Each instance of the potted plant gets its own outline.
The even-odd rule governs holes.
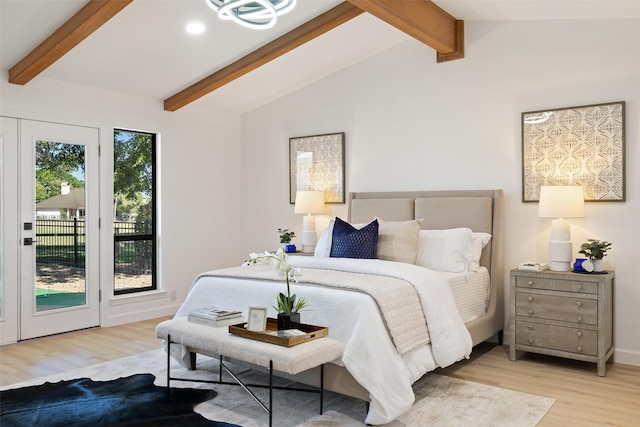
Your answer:
[[[250,259],[245,262],[248,264],[255,264],[272,265],[278,272],[281,278],[285,278],[287,291],[286,295],[281,292],[276,295],[276,304],[272,307],[278,312],[278,329],[290,329],[294,323],[300,323],[300,313],[307,305],[307,301],[302,298],[298,298],[295,294],[291,295],[290,288],[290,280],[297,281],[300,274],[299,268],[295,268],[288,263],[287,255],[282,249],[278,249],[275,253],[270,253],[266,251],[262,254],[258,254],[254,253],[250,254]]]
[[[595,272],[603,271],[603,259],[606,255],[606,252],[612,247],[612,243],[604,241],[593,239],[588,239],[588,241],[582,244],[579,253],[583,254],[589,258],[593,263]]]
[[[288,229],[283,229],[279,228],[278,231],[280,239],[281,246],[284,251],[289,253],[290,252],[296,252],[296,246],[290,243],[295,236],[295,232],[291,231]]]

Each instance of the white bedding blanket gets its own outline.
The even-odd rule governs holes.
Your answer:
[[[351,374],[370,394],[370,409],[365,422],[369,424],[381,424],[390,422],[410,408],[415,400],[411,385],[421,375],[437,366],[444,367],[469,356],[472,346],[471,338],[456,308],[450,288],[441,274],[415,265],[378,260],[362,260],[290,256],[291,265],[302,267],[319,268],[385,275],[400,278],[414,284],[423,305],[431,339],[431,351],[415,351],[404,357],[399,355],[386,329],[375,301],[367,294],[311,285],[291,284],[292,292],[310,301],[309,310],[302,313],[303,322],[329,327],[331,337],[341,342],[344,348],[343,359],[337,362],[343,364]],[[250,305],[268,307],[271,318],[276,314],[272,307],[277,292],[283,291],[286,285],[282,282],[209,277],[204,273],[195,279],[189,294],[175,317],[185,317],[192,308],[213,306],[244,311],[245,316]]]
[[[395,346],[401,355],[430,342],[424,311],[415,287],[409,282],[398,278],[380,275],[304,267],[302,275],[298,277],[303,283],[344,289],[366,293],[376,301]],[[224,277],[262,280],[283,281],[276,269],[270,265],[245,265],[238,267],[233,267],[205,273],[200,276],[217,276]]]

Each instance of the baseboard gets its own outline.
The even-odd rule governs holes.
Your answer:
[[[107,316],[102,321],[102,327],[108,327],[141,321],[162,317],[172,316],[176,313],[180,306],[180,304],[175,304],[143,310]]]
[[[616,348],[614,352],[614,363],[626,364],[627,365],[640,366],[640,352],[631,350],[623,349]]]

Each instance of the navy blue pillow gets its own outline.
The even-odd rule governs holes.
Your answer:
[[[355,228],[350,224],[336,217],[333,228],[330,255],[332,257],[370,259],[377,259],[377,253],[378,231],[379,225],[376,219],[360,229]]]

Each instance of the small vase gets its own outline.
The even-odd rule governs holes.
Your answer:
[[[594,272],[602,272],[603,270],[603,259],[594,259],[592,260],[594,267]]]
[[[300,322],[300,313],[296,313],[289,315],[282,313],[278,313],[277,318],[277,322],[278,330],[292,329],[296,327]]]
[[[576,258],[575,262],[573,266],[573,271],[578,272],[584,272],[584,270],[582,267],[582,263],[587,259],[585,258]]]
[[[288,253],[295,253],[297,248],[296,248],[295,244],[287,244],[285,248],[285,252]]]

